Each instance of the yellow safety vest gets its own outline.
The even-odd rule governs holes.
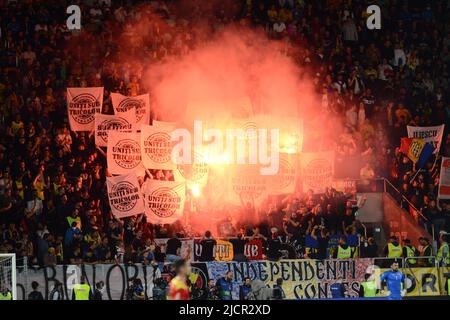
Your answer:
[[[75,296],[75,300],[89,300],[90,288],[91,287],[87,284],[76,284],[73,289],[74,291]]]
[[[376,295],[377,289],[377,285],[375,281],[369,281],[361,283],[361,285],[364,289],[364,297],[375,297]]]
[[[438,261],[447,264],[445,265],[450,265],[450,256],[449,245],[446,243],[442,243],[440,247],[437,254]],[[444,259],[444,248],[447,248],[447,255]]]
[[[448,279],[447,282],[447,294],[450,295],[450,279]]]
[[[5,296],[3,293],[0,293],[0,301],[5,300],[12,300],[12,297],[11,292],[8,291]]]
[[[400,244],[396,246],[394,244],[390,243],[388,243],[388,257],[391,258],[401,258],[403,253],[402,251],[402,247]]]
[[[81,229],[81,219],[78,215],[76,218],[74,218],[70,216],[69,215],[66,219],[69,225],[69,227],[71,227],[73,222],[76,222],[77,223],[77,227]]]
[[[415,257],[415,251],[409,246],[405,246],[407,257]],[[417,260],[415,259],[409,259],[406,261],[410,264],[416,264]]]
[[[352,257],[352,249],[349,245],[346,250],[339,245],[337,250],[337,258],[340,259],[348,259]]]

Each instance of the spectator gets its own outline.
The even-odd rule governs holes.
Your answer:
[[[55,283],[53,288],[49,295],[49,300],[64,300],[64,292],[63,288],[62,283],[57,280],[55,280]]]
[[[201,255],[200,260],[203,261],[214,261],[215,257],[215,252],[214,252],[216,244],[217,244],[216,240],[213,239],[210,231],[206,231],[203,238],[200,243],[202,247]]]
[[[233,282],[232,284],[233,278],[233,273],[229,270],[225,275],[225,276],[221,278],[217,281],[216,285],[218,289],[220,300],[233,300],[232,296],[233,288]]]
[[[239,300],[249,300],[251,296],[251,288],[252,290],[251,283],[251,279],[247,277],[243,279],[243,283],[239,288]]]
[[[44,298],[41,292],[38,290],[39,286],[38,282],[34,281],[31,284],[32,288],[32,292],[30,292],[28,296],[28,300],[44,300]]]
[[[182,244],[180,240],[179,241],[180,234],[176,232],[175,236],[167,241],[166,258],[168,262],[173,262],[177,260],[181,259],[180,253]]]

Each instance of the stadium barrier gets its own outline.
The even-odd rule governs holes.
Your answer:
[[[324,260],[302,259],[289,259],[277,261],[259,260],[243,262],[232,261],[220,262],[191,262],[192,272],[190,278],[194,298],[201,298],[210,279],[216,281],[228,271],[232,271],[234,276],[233,289],[233,298],[238,299],[239,287],[245,277],[262,281],[271,288],[279,278],[283,279],[283,287],[287,299],[322,299],[331,298],[330,285],[341,281],[347,290],[349,298],[357,298],[359,294],[360,283],[365,281],[365,273],[374,273],[377,279],[387,268],[381,268],[376,265],[374,259],[330,259]],[[17,279],[18,299],[25,299],[31,290],[31,282],[36,281],[40,284],[44,297],[48,298],[56,279],[63,284],[65,298],[70,297],[73,286],[78,280],[80,275],[85,275],[90,286],[102,280],[105,284],[104,299],[111,300],[125,299],[126,293],[130,280],[141,279],[147,299],[164,299],[167,292],[167,285],[171,277],[171,265],[166,263],[149,265],[137,263],[135,264],[93,264],[48,266],[44,267],[24,265],[17,267]],[[409,267],[401,269],[407,277],[407,297],[438,296],[448,294],[446,284],[450,276],[450,269],[446,266],[441,267],[432,266],[428,267]],[[380,289],[384,289],[380,282]],[[380,293],[379,297],[385,296]]]

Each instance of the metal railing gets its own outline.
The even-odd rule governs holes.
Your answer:
[[[397,202],[402,209],[403,209],[410,215],[418,222],[419,222],[418,218],[422,219],[424,222],[428,222],[428,219],[424,216],[423,215],[420,210],[416,208],[412,202],[397,189],[388,179],[384,179],[385,187],[385,192],[391,195],[393,199]],[[411,214],[411,210],[413,210],[416,214],[416,216],[415,216]]]
[[[385,193],[389,194],[397,203],[400,207],[405,212],[414,219],[418,226],[422,227],[425,231],[429,232],[428,231],[424,224],[430,224],[431,228],[431,233],[433,241],[435,238],[435,232],[434,225],[430,223],[430,221],[425,217],[419,209],[415,207],[413,203],[394,186],[388,179],[384,178],[384,189]],[[432,246],[435,248],[435,245]]]

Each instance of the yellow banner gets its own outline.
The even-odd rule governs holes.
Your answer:
[[[216,261],[232,261],[234,256],[233,251],[233,246],[231,242],[222,240],[216,240],[215,253],[215,257]]]

